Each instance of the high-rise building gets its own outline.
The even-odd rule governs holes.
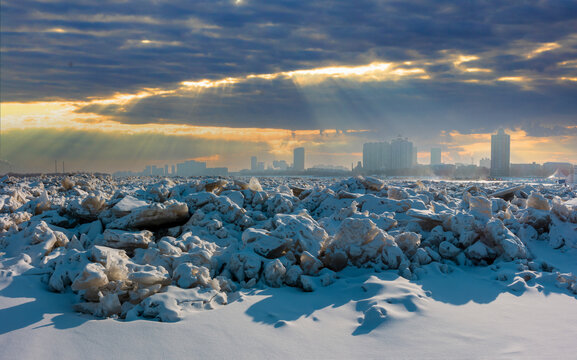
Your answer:
[[[252,156],[251,159],[251,171],[256,171],[257,169],[257,158],[256,156]]]
[[[296,171],[304,171],[305,167],[305,149],[302,147],[294,149],[293,170]]]
[[[430,164],[433,165],[437,165],[442,164],[442,152],[441,148],[431,148],[430,155]]]
[[[191,176],[200,176],[206,174],[206,162],[200,162],[191,160],[181,163],[177,163],[177,172],[178,176],[182,176],[186,177]]]
[[[413,147],[413,143],[406,138],[404,139],[400,137],[391,141],[391,169],[395,170],[404,169],[409,169],[413,167],[413,159],[414,161],[413,153],[414,149]]]
[[[491,166],[490,173],[491,177],[495,178],[506,177],[510,176],[510,135],[506,134],[503,129],[499,129],[498,133],[491,136]]]
[[[491,167],[491,159],[489,158],[481,158],[479,162],[479,167],[484,167],[488,169]]]
[[[379,170],[386,170],[390,168],[391,156],[391,145],[387,142],[374,142],[372,143],[367,143],[363,144],[363,169],[370,171]]]

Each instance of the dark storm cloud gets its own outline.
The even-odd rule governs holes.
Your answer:
[[[575,2],[557,0],[522,3],[495,1],[454,2],[450,1],[291,1],[243,1],[238,7],[231,1],[75,1],[48,1],[8,0],[2,2],[2,79],[3,101],[26,101],[40,99],[80,99],[87,96],[106,96],[115,91],[128,92],[144,87],[168,86],[180,81],[208,78],[212,79],[256,73],[270,73],[323,66],[329,64],[365,64],[373,60],[400,61],[440,56],[439,51],[449,49],[473,54],[506,49],[517,41],[548,42],[564,38],[577,28],[577,6]],[[537,62],[525,62],[517,55],[511,57],[512,69],[549,69],[559,58],[542,59]],[[141,40],[156,41],[146,45]],[[510,65],[502,65],[503,72]]]

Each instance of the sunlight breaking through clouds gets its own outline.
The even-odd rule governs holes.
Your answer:
[[[557,49],[561,47],[561,45],[555,42],[550,42],[552,43],[546,43],[539,46],[528,54],[525,56],[529,59],[533,58],[545,52],[551,51]]]
[[[279,78],[292,79],[296,81],[300,86],[305,86],[322,82],[330,78],[337,78],[350,79],[361,82],[376,81],[396,81],[406,78],[411,78],[428,79],[429,77],[424,68],[406,68],[407,64],[401,63],[396,63],[374,62],[370,64],[358,66],[335,66],[282,72],[265,74],[251,74],[241,77],[230,77],[218,80],[211,80],[205,79],[197,81],[186,81],[179,83],[185,87],[211,88],[220,86],[231,85],[252,79],[274,80]]]

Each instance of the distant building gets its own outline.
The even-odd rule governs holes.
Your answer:
[[[409,169],[413,167],[413,153],[414,149],[413,147],[413,143],[406,138],[400,138],[400,137],[391,141],[391,169],[396,170],[405,169]]]
[[[483,167],[489,169],[490,169],[491,165],[491,159],[489,158],[481,158],[479,162],[479,167]]]
[[[273,169],[278,170],[283,170],[283,171],[288,169],[288,165],[286,161],[284,160],[273,160]]]
[[[293,153],[294,157],[293,162],[293,170],[296,171],[304,171],[305,167],[305,149],[302,147],[298,148],[295,148]]]
[[[441,148],[431,148],[430,155],[430,164],[433,165],[438,165],[442,163],[442,153]]]
[[[252,156],[251,159],[251,171],[256,171],[257,169],[257,158],[256,156]]]
[[[169,174],[169,167],[170,166],[166,165],[164,167],[164,176],[168,176]]]
[[[547,162],[543,164],[543,168],[544,176],[547,177],[552,175],[558,170],[566,176],[572,173],[573,173],[574,167],[571,163],[561,162]]]
[[[226,167],[219,167],[215,168],[206,168],[206,170],[205,175],[210,176],[228,176],[228,168]]]
[[[515,177],[541,177],[543,174],[543,170],[541,165],[534,162],[531,164],[510,164],[510,176]]]
[[[363,144],[363,169],[368,171],[385,170],[390,169],[391,157],[391,145],[387,142],[375,142],[371,143],[367,143]]]
[[[174,176],[176,175],[176,169],[175,165],[171,165],[171,175]]]
[[[206,162],[201,162],[190,160],[185,162],[177,164],[177,172],[178,176],[188,177],[189,176],[201,176],[206,174]]]
[[[491,164],[490,173],[491,177],[495,178],[506,177],[510,176],[510,135],[506,134],[503,129],[499,129],[498,133],[491,136]]]
[[[163,176],[164,174],[164,168],[153,165],[151,168],[150,173],[149,175],[154,176]]]

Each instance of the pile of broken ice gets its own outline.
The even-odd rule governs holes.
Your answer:
[[[16,272],[30,271],[44,274],[50,289],[58,292],[73,291],[77,296],[76,310],[100,316],[132,319],[142,316],[168,321],[178,320],[186,310],[211,308],[228,302],[228,297],[240,288],[293,286],[308,291],[331,284],[341,270],[348,266],[397,271],[400,276],[414,280],[425,273],[423,266],[434,262],[447,271],[453,266],[487,266],[495,263],[516,261],[522,271],[548,271],[560,285],[577,294],[574,275],[557,273],[550,265],[534,260],[526,244],[530,241],[546,241],[555,249],[577,248],[577,207],[575,191],[561,186],[519,185],[502,190],[504,183],[473,183],[405,181],[387,182],[372,177],[358,177],[341,180],[284,178],[243,181],[232,179],[117,179],[77,175],[73,177],[3,178],[0,190],[0,266]]]

